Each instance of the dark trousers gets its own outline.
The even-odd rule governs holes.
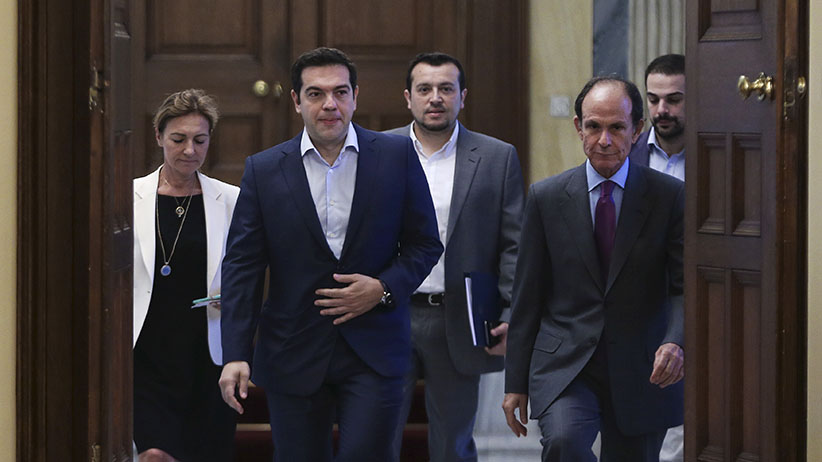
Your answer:
[[[600,462],[658,462],[660,449],[667,429],[636,436],[627,436],[620,431],[616,423],[609,391],[583,370],[569,385],[538,419],[542,437],[541,442],[543,447],[542,456],[543,462],[596,462],[596,458],[591,448],[599,431],[601,437]]]
[[[405,395],[401,414],[403,423],[408,419],[417,380],[422,377],[425,381],[425,405],[428,418],[428,439],[430,462],[471,462],[477,460],[477,450],[473,435],[474,424],[477,410],[480,375],[464,375],[456,370],[448,350],[445,323],[445,305],[435,306],[415,305],[412,301],[411,310],[412,351],[411,368],[405,378],[404,389]],[[402,435],[398,434],[395,441],[395,455],[399,456],[402,444]]]
[[[399,416],[402,399],[402,377],[385,377],[378,374],[363,362],[341,337],[339,337],[323,384],[317,392],[306,397],[267,392],[275,461],[377,461],[382,462],[395,460],[392,455],[392,442],[400,429]],[[332,439],[332,428],[335,421],[339,423],[339,440],[337,456],[333,458]]]

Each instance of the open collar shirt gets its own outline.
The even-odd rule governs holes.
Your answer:
[[[455,172],[457,145],[460,123],[456,124],[448,141],[437,151],[427,156],[423,151],[422,145],[416,136],[414,130],[414,123],[411,124],[410,136],[427,179],[435,210],[440,241],[445,246],[447,239],[447,231]],[[429,275],[418,288],[416,292],[425,293],[443,293],[445,289],[445,270],[444,265],[445,253],[443,253]]]
[[[668,174],[677,178],[683,182],[685,179],[685,162],[684,149],[678,153],[670,156],[659,146],[657,142],[654,128],[652,127],[648,136],[649,158],[649,167],[655,170]]]
[[[357,135],[352,123],[349,123],[347,135],[340,153],[333,165],[329,165],[314,146],[306,130],[303,130],[300,145],[302,160],[319,220],[328,244],[336,258],[340,258],[347,230],[355,188],[359,148]]]

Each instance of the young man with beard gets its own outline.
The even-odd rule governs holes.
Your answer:
[[[667,54],[654,59],[646,69],[646,90],[647,104],[651,120],[652,128],[641,135],[633,147],[630,156],[633,161],[673,176],[683,181],[685,179],[685,57],[679,54]],[[683,458],[683,426],[670,428],[664,441],[660,455],[660,462],[681,462]]]
[[[671,175],[685,181],[685,57],[679,54],[667,54],[654,59],[647,67],[645,75],[647,104],[652,128],[641,135],[634,145],[630,155],[633,161]]]
[[[427,178],[435,209],[440,240],[447,250],[411,298],[412,368],[405,378],[403,418],[407,418],[416,381],[421,377],[425,379],[425,400],[429,423],[429,448],[431,461],[477,461],[477,449],[472,436],[478,401],[480,374],[502,370],[509,309],[503,310],[500,325],[490,332],[501,337],[500,343],[492,348],[474,346],[466,306],[465,272],[482,272],[498,277],[498,287],[504,306],[509,303],[517,252],[524,188],[516,150],[512,145],[482,134],[470,131],[456,120],[467,94],[463,69],[458,60],[443,53],[421,53],[410,63],[404,94],[414,120],[411,124],[389,132],[411,138]],[[402,439],[398,435],[394,450],[399,453]]]

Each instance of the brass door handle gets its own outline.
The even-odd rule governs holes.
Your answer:
[[[266,96],[273,91],[273,95],[277,100],[282,96],[283,92],[283,88],[280,82],[278,81],[274,83],[273,90],[266,81],[262,80],[257,80],[252,87],[252,91],[255,96],[262,98]]]
[[[773,78],[764,74],[762,71],[757,78],[751,83],[745,75],[740,75],[737,86],[740,94],[743,99],[747,99],[753,92],[757,92],[757,96],[758,100],[762,101],[766,99],[772,99],[773,91]]]

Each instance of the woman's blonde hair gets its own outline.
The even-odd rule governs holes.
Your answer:
[[[215,128],[219,118],[219,113],[215,99],[200,89],[186,89],[169,95],[158,108],[155,113],[153,120],[154,127],[159,133],[163,132],[169,120],[196,112],[204,116],[208,122],[210,133]]]

